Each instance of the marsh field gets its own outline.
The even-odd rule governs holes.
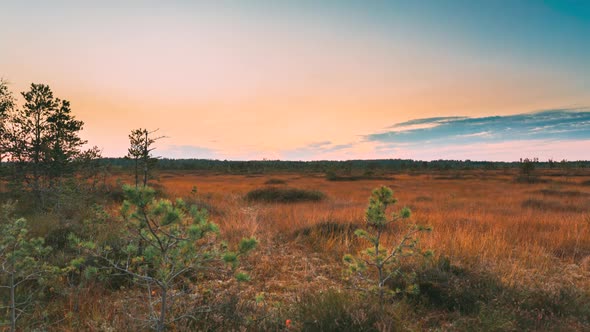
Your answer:
[[[170,323],[170,330],[263,330],[352,331],[369,330],[392,331],[590,331],[590,170],[537,170],[535,181],[516,181],[518,169],[492,170],[412,171],[383,174],[377,177],[328,179],[323,173],[284,173],[236,175],[196,171],[160,171],[150,183],[159,196],[172,199],[177,197],[208,211],[209,219],[219,226],[219,235],[230,247],[242,238],[254,236],[259,240],[257,248],[240,259],[240,269],[249,273],[248,281],[238,282],[229,272],[201,273],[184,286],[185,297],[175,304],[180,312],[197,307],[189,319]],[[391,224],[381,239],[383,244],[396,243],[408,222],[432,227],[432,231],[418,234],[419,248],[433,251],[433,256],[400,258],[401,276],[390,279],[385,286],[395,292],[387,293],[383,310],[379,310],[370,282],[357,278],[342,260],[346,254],[355,254],[367,247],[367,242],[353,234],[357,228],[365,228],[365,213],[372,190],[381,186],[391,187],[398,202],[388,209],[388,214],[407,206],[412,212],[411,218]],[[129,286],[123,282],[105,282],[97,279],[82,283],[75,291],[64,292],[48,303],[44,313],[57,322],[46,328],[55,330],[134,330],[144,326],[140,318],[150,300],[142,287]],[[111,216],[102,232],[107,234],[120,223],[116,217],[120,198],[112,192],[107,210]],[[292,188],[319,195],[309,201],[299,201],[299,196],[279,196]],[[128,173],[114,174],[109,178],[112,188],[132,180]],[[46,221],[34,233],[51,232],[55,225]],[[250,193],[259,190],[270,194],[255,197]],[[413,291],[404,291],[411,283]]]

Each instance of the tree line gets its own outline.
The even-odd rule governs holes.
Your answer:
[[[313,173],[335,171],[342,173],[348,173],[412,171],[422,171],[435,170],[439,171],[450,170],[496,170],[520,168],[527,158],[522,161],[508,162],[475,161],[467,160],[442,160],[424,161],[408,159],[353,160],[339,161],[297,161],[275,160],[255,160],[245,161],[202,159],[181,159],[159,158],[156,163],[159,170],[197,170],[239,174],[278,172],[308,172]],[[569,161],[563,160],[559,162],[549,160],[546,162],[540,161],[533,162],[538,169],[590,168],[590,161]],[[132,160],[124,158],[103,158],[103,162],[116,168],[129,169],[134,168]]]

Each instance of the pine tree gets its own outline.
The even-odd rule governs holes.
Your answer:
[[[158,140],[166,137],[163,136],[155,137],[150,136],[158,130],[148,131],[147,129],[139,128],[132,131],[129,136],[130,144],[126,158],[130,159],[134,161],[134,168],[135,186],[138,187],[140,182],[140,174],[142,177],[142,183],[144,187],[147,186],[150,173],[157,159],[152,156],[152,152],[156,148],[152,145]]]
[[[82,139],[77,135],[83,128],[83,122],[75,119],[71,112],[70,103],[66,100],[61,100],[59,107],[47,118],[48,130],[48,135],[49,163],[48,168],[50,179],[58,179],[69,173],[73,170],[71,162],[81,154],[80,148],[88,142]]]
[[[34,292],[40,289],[36,287],[31,288],[27,294],[20,294],[19,289],[26,283],[33,281],[39,281],[43,275],[51,272],[57,269],[47,264],[45,258],[52,249],[49,247],[45,247],[43,238],[29,238],[28,233],[28,228],[25,219],[21,218],[16,218],[13,216],[14,208],[14,203],[5,203],[0,208],[1,213],[0,218],[0,289],[6,289],[9,293],[9,313],[10,331],[16,331],[17,321],[22,314],[26,313],[26,309],[30,303]]]
[[[420,253],[416,236],[418,233],[431,230],[431,228],[414,224],[409,224],[405,233],[395,239],[391,246],[387,246],[384,242],[384,233],[391,224],[409,218],[411,214],[409,208],[403,208],[397,213],[393,213],[391,218],[387,218],[387,208],[398,201],[393,197],[393,192],[390,188],[383,186],[373,190],[369,200],[369,205],[365,214],[367,229],[358,229],[355,233],[358,237],[364,239],[372,245],[355,256],[347,255],[343,259],[348,265],[350,271],[365,279],[374,280],[381,310],[383,311],[386,289],[386,282],[392,278],[400,277],[401,273],[400,264],[401,259]],[[372,272],[376,273],[376,278],[371,277]],[[424,254],[429,255],[430,251]]]
[[[210,268],[223,261],[235,268],[241,255],[245,254],[256,247],[258,241],[254,238],[243,239],[240,243],[238,252],[229,252],[217,242],[218,227],[208,220],[207,212],[194,206],[187,206],[180,198],[173,202],[165,199],[156,199],[154,190],[149,187],[124,186],[124,190],[127,200],[122,204],[121,213],[126,227],[121,237],[124,242],[122,253],[116,254],[112,248],[91,241],[85,242],[77,239],[78,246],[87,248],[92,254],[102,259],[108,267],[132,276],[137,283],[146,287],[150,309],[148,320],[156,331],[162,331],[178,317],[168,317],[174,303],[171,299],[178,298],[182,293],[179,289],[179,281],[184,277],[205,268]],[[249,278],[243,273],[237,273],[237,277],[241,282]]]
[[[49,86],[41,84],[32,84],[30,90],[22,93],[25,103],[22,109],[13,109],[7,120],[11,125],[7,132],[8,150],[11,160],[18,163],[22,180],[29,184],[40,206],[44,206],[45,195],[43,193],[45,189],[50,188],[62,177],[71,172],[70,164],[80,152],[80,147],[87,142],[79,138],[79,133],[82,129],[84,123],[75,119],[71,112],[70,105],[68,101],[55,98]]]
[[[47,85],[37,84],[32,84],[30,91],[21,93],[26,102],[22,111],[15,114],[14,121],[17,127],[17,139],[21,140],[12,152],[19,157],[21,162],[26,162],[28,166],[32,169],[32,189],[39,203],[43,204],[41,192],[43,169],[48,159],[49,143],[49,128],[47,120],[51,114],[55,111],[58,106],[58,102],[54,97],[52,92]]]

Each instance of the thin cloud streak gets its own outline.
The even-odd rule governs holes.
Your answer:
[[[586,109],[559,109],[532,113],[501,116],[479,117],[442,117],[412,120],[391,126],[388,131],[366,135],[365,139],[369,141],[395,144],[428,144],[437,146],[459,144],[488,143],[523,140],[558,140],[562,141],[590,139],[590,111]],[[409,128],[416,125],[421,125],[421,128]]]
[[[176,159],[188,159],[192,158],[201,159],[216,159],[219,157],[219,153],[215,150],[209,148],[197,146],[189,145],[169,145],[162,148],[159,148],[156,150],[157,154],[163,156],[161,157]]]
[[[359,143],[338,144],[334,144],[330,141],[323,141],[325,142],[312,143],[302,147],[298,148],[280,151],[279,155],[284,159],[293,160],[308,160],[329,159],[333,159],[335,155],[339,155],[342,153],[346,153],[347,151],[356,147]],[[339,160],[343,158],[335,158]]]

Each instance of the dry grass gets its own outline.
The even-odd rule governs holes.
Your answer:
[[[365,246],[356,239],[351,230],[363,225],[364,212],[372,189],[380,185],[392,187],[398,200],[397,207],[408,206],[413,210],[413,221],[433,226],[433,232],[421,238],[421,247],[433,249],[437,257],[447,257],[454,265],[472,271],[481,271],[494,276],[503,287],[535,289],[559,293],[565,284],[590,293],[590,190],[579,184],[590,181],[590,173],[564,179],[537,172],[547,182],[519,183],[514,181],[517,170],[505,171],[464,171],[458,176],[454,173],[393,174],[391,180],[327,181],[323,175],[277,174],[266,177],[209,174],[194,172],[161,172],[159,183],[169,197],[191,197],[191,191],[196,185],[198,194],[191,198],[217,211],[211,218],[220,226],[222,235],[229,243],[237,243],[241,237],[254,235],[261,240],[259,249],[243,261],[244,267],[251,270],[252,282],[240,290],[240,299],[252,299],[258,294],[265,294],[265,304],[281,317],[283,305],[297,303],[298,295],[304,292],[344,288],[341,257],[345,254],[353,252]],[[324,192],[327,198],[321,201],[290,204],[249,202],[243,198],[248,192],[263,187],[271,178],[274,183],[287,182],[291,188]],[[390,232],[384,242],[393,241],[396,232]]]
[[[327,181],[321,174],[306,176],[288,174],[271,176],[289,183],[292,188],[325,192],[328,198],[320,202],[303,203],[295,205],[249,203],[241,198],[248,192],[262,186],[267,178],[253,178],[235,175],[214,175],[185,173],[181,175],[161,177],[161,183],[170,196],[186,196],[193,186],[197,186],[201,194],[209,204],[226,212],[225,216],[215,220],[225,232],[239,236],[255,234],[264,239],[282,238],[299,230],[308,229],[315,225],[334,220],[344,224],[362,224],[363,216],[371,190],[378,185],[392,186],[401,206],[408,206],[414,211],[414,221],[434,226],[434,232],[422,239],[422,244],[463,264],[491,266],[508,279],[516,270],[534,268],[541,274],[551,273],[559,264],[576,263],[590,254],[590,191],[583,190],[573,181],[556,189],[545,183],[525,184],[512,182],[514,175],[491,171],[486,172],[486,181],[480,181],[479,171],[466,172],[460,180],[435,178],[429,174],[416,175],[396,174],[395,180],[340,182]],[[351,244],[339,239],[326,238],[324,254],[343,253],[350,249]],[[286,247],[290,243],[280,243]]]

